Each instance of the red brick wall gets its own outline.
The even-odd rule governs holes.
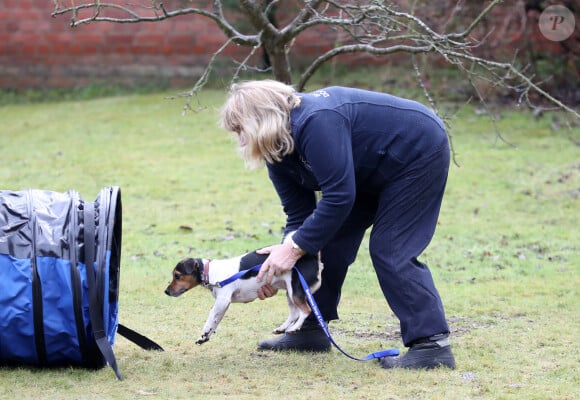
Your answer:
[[[173,85],[189,85],[201,74],[210,54],[221,46],[225,36],[206,18],[196,18],[192,24],[192,16],[178,17],[160,22],[131,24],[97,23],[71,28],[68,14],[51,18],[54,5],[52,0],[1,0],[4,4],[0,11],[0,88],[42,87],[67,87],[97,81],[128,83],[146,82],[151,79],[164,81]]]
[[[130,24],[94,23],[73,28],[69,26],[69,14],[51,18],[54,5],[53,0],[2,0],[0,11],[0,88],[25,88],[68,87],[97,82],[107,82],[111,84],[138,84],[154,81],[159,81],[175,86],[188,87],[199,77],[211,54],[223,44],[224,36],[209,19],[193,15],[178,17],[159,22]],[[293,47],[293,57],[307,57],[321,52],[321,33],[301,37]],[[497,10],[496,16],[506,15],[513,11],[513,4]],[[518,46],[524,38],[516,38],[509,46]],[[559,46],[553,43],[546,43],[558,52]],[[229,58],[235,51],[235,45],[227,53]],[[516,28],[509,34],[518,35]],[[540,44],[547,44],[540,38]]]

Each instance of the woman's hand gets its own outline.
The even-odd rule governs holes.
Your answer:
[[[260,254],[269,254],[269,256],[264,262],[257,276],[257,280],[260,282],[265,279],[265,284],[270,285],[274,276],[277,276],[291,270],[302,255],[298,250],[293,248],[291,242],[285,242],[285,243],[264,248],[257,251]]]
[[[266,284],[259,288],[257,292],[258,297],[260,300],[264,300],[268,298],[272,297],[277,294],[278,291],[279,290],[270,285]]]

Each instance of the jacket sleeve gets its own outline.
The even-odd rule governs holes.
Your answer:
[[[356,197],[355,175],[352,152],[352,143],[350,125],[347,119],[336,111],[330,110],[322,110],[314,113],[309,117],[296,134],[295,143],[299,152],[305,159],[308,167],[316,179],[322,192],[322,197],[311,214],[304,221],[293,237],[294,242],[308,253],[314,254],[323,248],[332,238],[346,219],[352,208]]]
[[[268,174],[281,201],[285,213],[287,217],[284,236],[290,232],[297,230],[303,223],[307,217],[311,215],[316,206],[316,199],[314,191],[304,188],[296,181],[296,177],[292,177],[291,172],[285,170],[283,164],[268,164]]]

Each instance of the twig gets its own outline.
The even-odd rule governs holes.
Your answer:
[[[234,38],[229,38],[212,56],[204,71],[202,75],[194,85],[192,89],[186,92],[177,95],[171,96],[166,97],[166,99],[172,99],[185,97],[186,101],[183,107],[182,115],[185,116],[188,111],[198,112],[205,108],[201,103],[198,96],[198,92],[204,87],[207,82],[213,68],[214,63],[216,58],[220,54],[233,42]],[[194,109],[191,107],[191,103],[194,97],[196,98],[198,107]]]
[[[451,153],[453,162],[456,166],[460,166],[456,159],[456,154],[453,142],[453,138],[451,134],[451,126],[450,122],[448,118],[440,114],[440,113],[435,100],[431,95],[424,82],[422,78],[422,74],[418,65],[415,55],[413,53],[412,58],[412,62],[417,80],[422,89],[424,94],[436,115],[440,117],[446,127],[446,134],[448,138]]]

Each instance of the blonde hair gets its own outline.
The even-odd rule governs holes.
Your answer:
[[[228,131],[239,133],[241,142],[246,144],[240,147],[240,154],[249,168],[256,169],[264,165],[264,161],[271,163],[281,161],[283,157],[294,151],[294,143],[290,129],[290,110],[300,105],[300,98],[296,95],[296,91],[290,86],[274,80],[264,80],[260,81],[249,81],[231,84],[228,97],[222,109],[220,125]]]

